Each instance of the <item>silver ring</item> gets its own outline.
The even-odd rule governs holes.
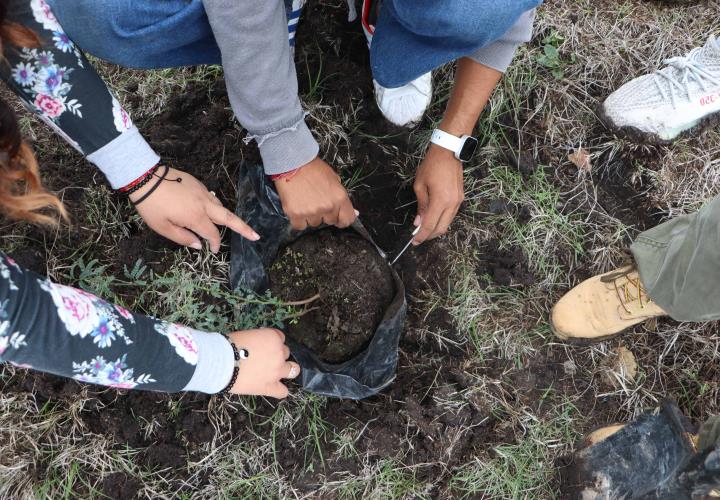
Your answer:
[[[296,366],[294,365],[292,365],[290,369],[290,371],[287,378],[291,378],[290,379],[294,378],[298,375]]]

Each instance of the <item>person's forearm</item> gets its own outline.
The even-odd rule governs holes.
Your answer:
[[[136,179],[158,162],[159,158],[133,125],[128,115],[86,58],[67,36],[51,11],[39,9],[28,0],[10,0],[7,7],[10,19],[33,31],[39,42],[39,47],[21,48],[4,44],[4,64],[0,65],[0,77],[21,100],[59,135],[100,169],[105,174],[113,188],[119,188]]]
[[[169,392],[189,390],[211,393],[220,392],[230,380],[233,369],[233,352],[229,342],[218,333],[207,333],[130,312],[83,291],[57,284],[17,265],[13,260],[0,252],[0,360],[86,382],[126,389],[144,389]]]
[[[439,127],[442,131],[458,136],[471,135],[480,116],[497,84],[502,76],[501,72],[478,63],[469,58],[462,58],[458,63],[456,72],[455,85],[448,103],[445,115]]]
[[[291,171],[312,161],[318,155],[319,147],[306,125],[298,93],[297,77],[288,41],[285,7],[282,0],[204,0],[205,10],[222,55],[222,61],[230,100],[233,110],[239,121],[248,131],[248,137],[257,141],[266,173],[270,175]]]
[[[443,120],[440,127],[443,131],[459,136],[466,134],[471,135],[474,128],[494,89],[510,63],[517,48],[520,44],[529,41],[532,35],[532,30],[535,13],[535,8],[524,13],[501,39],[485,47],[479,49],[468,57],[458,60],[455,85]]]

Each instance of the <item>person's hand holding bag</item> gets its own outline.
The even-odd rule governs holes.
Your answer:
[[[295,172],[291,177],[280,178],[274,182],[281,200],[283,208],[289,219],[293,228],[297,230],[303,230],[309,227],[317,227],[323,224],[331,225],[341,228],[350,226],[357,216],[347,192],[332,167],[318,157]]]
[[[288,360],[290,356],[290,349],[284,344],[285,336],[278,329],[260,329],[234,332],[228,335],[229,340],[234,344],[238,350],[245,349],[248,356],[240,361],[238,376],[229,392],[239,395],[250,395],[267,396],[279,399],[287,398],[288,388],[280,380],[296,378],[300,373],[300,368],[298,364]]]

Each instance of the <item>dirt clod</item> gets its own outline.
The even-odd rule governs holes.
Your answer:
[[[528,151],[507,151],[506,156],[507,160],[511,166],[524,175],[531,175],[537,168],[537,162],[532,152]]]
[[[103,479],[102,484],[102,492],[109,498],[121,499],[122,500],[135,498],[142,485],[139,480],[121,473],[112,473]]]
[[[603,374],[603,378],[606,384],[615,387],[619,385],[621,381],[633,382],[638,373],[638,365],[634,355],[629,349],[623,346],[619,346],[613,351],[603,364],[604,369]]]

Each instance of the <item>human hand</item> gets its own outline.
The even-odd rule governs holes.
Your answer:
[[[280,379],[292,379],[300,375],[300,368],[298,364],[288,360],[291,351],[284,343],[285,335],[277,329],[260,329],[234,332],[228,335],[230,341],[234,343],[238,350],[244,349],[248,351],[248,358],[241,361],[237,379],[230,390],[231,393],[239,395],[258,395],[282,399],[288,396],[288,388],[282,383]]]
[[[136,207],[137,211],[151,229],[178,244],[201,250],[202,246],[199,237],[207,240],[213,253],[219,252],[221,240],[217,225],[226,226],[253,242],[259,240],[259,235],[236,215],[223,207],[222,203],[200,182],[190,174],[170,168],[165,179],[149,197]],[[139,199],[160,180],[156,177],[141,189],[130,195],[130,200],[134,202]],[[165,169],[161,167],[157,172],[161,172]],[[182,182],[172,181],[179,178]]]
[[[414,185],[414,191],[417,197],[418,205],[417,215],[414,222],[414,226],[421,226],[420,232],[415,236],[413,244],[418,245],[429,239],[433,239],[446,233],[460,206],[464,199],[463,171],[461,162],[457,160],[452,152],[435,144],[431,144],[423,161],[418,169]]]
[[[296,174],[289,178],[280,178],[275,181],[275,185],[281,200],[283,209],[290,221],[293,228],[299,230],[305,229],[309,226],[316,227],[322,224],[332,225],[342,228],[347,227],[353,223],[357,215],[346,191],[341,182],[339,177],[329,165],[318,157],[302,167]]]

